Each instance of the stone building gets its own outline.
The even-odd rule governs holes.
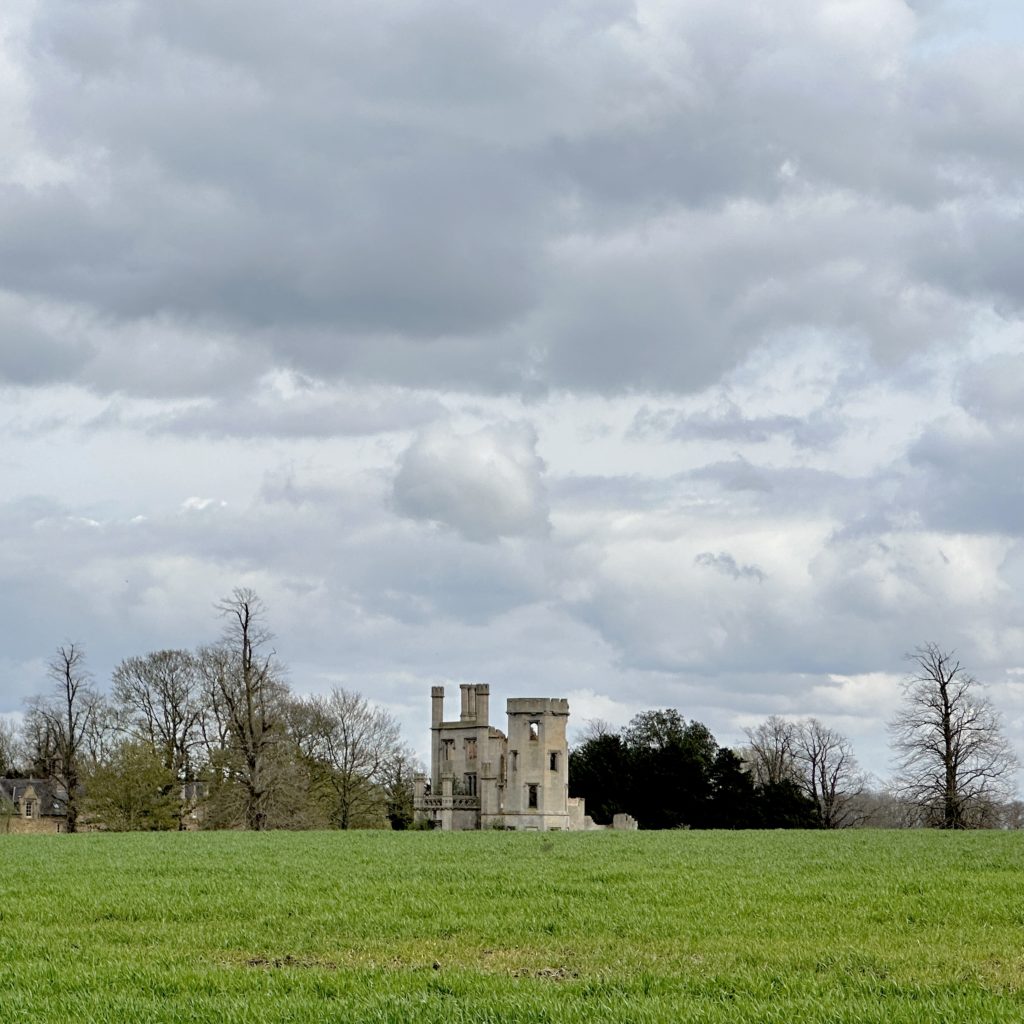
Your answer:
[[[66,793],[61,786],[45,780],[28,778],[24,779],[0,779],[0,831],[30,833],[63,831],[66,820]]]
[[[431,776],[417,775],[414,786],[414,819],[444,830],[502,829],[547,831],[598,829],[586,814],[583,801],[568,796],[568,701],[560,698],[518,698],[507,700],[508,735],[489,724],[489,684],[462,684],[459,719],[444,720],[444,687],[432,687],[431,748]]]

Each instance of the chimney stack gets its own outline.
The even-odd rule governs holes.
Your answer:
[[[476,698],[475,703],[476,719],[479,724],[485,725],[489,725],[489,684],[477,684],[475,688]]]

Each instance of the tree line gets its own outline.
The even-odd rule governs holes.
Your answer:
[[[598,823],[608,823],[619,811],[634,814],[642,828],[840,828],[857,826],[967,828],[1024,826],[1024,806],[1015,797],[1016,756],[1001,730],[1000,718],[977,679],[965,670],[955,655],[930,642],[908,655],[912,668],[902,685],[903,704],[889,725],[897,769],[889,786],[874,786],[859,766],[847,737],[813,717],[796,720],[773,716],[746,732],[746,743],[735,749],[718,745],[710,730],[700,722],[686,721],[676,709],[642,712],[621,732],[596,721],[570,755],[570,790],[586,799],[587,810]]]
[[[408,826],[412,820],[412,777],[418,766],[393,717],[358,694],[337,687],[325,696],[295,696],[273,651],[263,603],[252,590],[237,589],[217,606],[224,627],[219,641],[195,650],[163,650],[123,660],[114,671],[109,696],[94,687],[80,644],[62,644],[49,666],[52,689],[29,699],[20,736],[8,729],[0,734],[0,775],[23,774],[53,782],[64,798],[66,831],[76,832],[83,823],[113,830],[241,827],[256,831],[277,828]]]
[[[29,699],[19,733],[0,720],[0,777],[27,775],[54,783],[65,799],[65,829],[74,833],[81,823],[112,829],[393,827],[411,827],[413,778],[420,767],[393,717],[358,694],[337,687],[326,696],[296,696],[272,647],[264,605],[252,590],[238,589],[216,606],[224,626],[219,641],[195,650],[165,650],[128,658],[115,668],[109,696],[94,688],[80,645],[62,644],[49,666],[52,689]],[[676,709],[644,711],[621,730],[593,721],[569,755],[569,793],[586,799],[587,812],[600,824],[622,811],[633,815],[643,828],[838,828],[855,826],[968,828],[1023,826],[1024,806],[1014,798],[1016,759],[982,686],[951,653],[931,643],[912,652],[901,708],[890,724],[897,771],[889,786],[872,785],[844,735],[813,717],[794,720],[773,716],[745,732],[746,742],[734,748],[720,746],[704,723],[686,720]]]
[[[855,823],[855,800],[864,790],[847,744],[814,718],[795,724],[773,716],[756,729],[748,730],[748,745],[737,749],[719,746],[709,729],[698,721],[687,722],[676,709],[641,712],[620,732],[602,723],[593,723],[584,739],[570,754],[570,785],[576,795],[585,796],[588,813],[599,823],[609,823],[614,814],[628,810],[643,828],[812,828]],[[822,764],[829,773],[839,771],[842,781],[822,792],[818,784],[818,769]],[[839,768],[841,747],[848,755],[845,767]],[[822,748],[825,742],[830,743],[827,755]]]

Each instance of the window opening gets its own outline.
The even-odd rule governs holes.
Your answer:
[[[539,721],[535,720],[529,721],[529,737],[531,741],[536,741],[539,737]]]
[[[528,808],[533,809],[538,809],[538,784],[530,784],[528,787]]]
[[[558,752],[552,750],[549,754],[549,770],[558,772],[558,761],[559,757]]]
[[[511,769],[512,772],[516,772],[518,769],[518,752],[519,751],[515,750],[510,751]]]
[[[472,796],[477,796],[477,773],[466,773],[464,776],[465,790],[466,794]]]
[[[25,810],[24,812],[26,818],[34,818],[34,801],[30,799],[26,799],[24,806]]]

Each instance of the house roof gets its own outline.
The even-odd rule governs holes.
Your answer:
[[[66,790],[59,784],[43,779],[22,778],[18,779],[0,779],[0,793],[12,803],[18,804],[30,789],[35,792],[35,796],[39,801],[39,813],[43,815],[60,816],[66,814]]]

